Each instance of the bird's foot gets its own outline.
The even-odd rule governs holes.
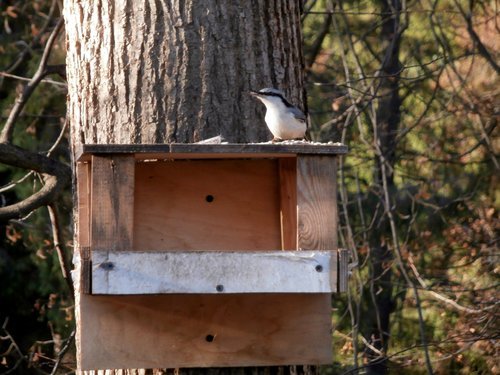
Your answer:
[[[271,142],[273,143],[282,142],[283,140],[283,139],[276,137],[274,137]]]

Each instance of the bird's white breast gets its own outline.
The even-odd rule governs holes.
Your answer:
[[[265,121],[269,129],[274,137],[284,139],[304,138],[306,130],[306,123],[297,119],[287,108],[281,101],[273,100],[271,101],[265,101],[266,109]]]

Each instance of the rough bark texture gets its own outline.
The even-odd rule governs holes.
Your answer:
[[[231,142],[250,142],[267,140],[269,136],[263,120],[263,106],[248,95],[247,90],[273,86],[283,89],[293,103],[304,106],[300,17],[300,2],[283,0],[235,1],[221,1],[209,0],[201,2],[176,0],[139,2],[126,0],[80,2],[75,0],[66,0],[64,9],[66,21],[69,94],[69,116],[71,120],[74,143],[145,143],[194,142],[221,134]]]
[[[82,144],[99,143],[99,144],[193,142],[219,135],[232,142],[251,142],[268,140],[271,136],[264,123],[264,107],[247,94],[248,90],[266,87],[275,87],[284,90],[290,101],[305,109],[300,21],[301,1],[275,0],[230,1],[158,0],[134,1],[130,0],[92,1],[65,0],[64,5],[67,39],[67,71],[69,98],[68,108],[73,152]],[[264,368],[246,369],[244,373],[313,373],[315,368],[294,366],[289,368]],[[78,326],[79,312],[79,286],[76,279],[76,317]],[[144,370],[122,370],[116,374],[144,374]],[[80,255],[75,251],[75,272],[79,273]],[[242,369],[236,370],[223,373],[243,373]],[[75,237],[75,249],[80,245]],[[77,336],[77,349],[80,344]]]

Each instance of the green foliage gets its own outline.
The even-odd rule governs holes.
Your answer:
[[[400,18],[405,27],[400,44],[399,96],[402,100],[397,136],[396,159],[394,165],[394,185],[389,192],[403,264],[420,292],[427,340],[434,370],[438,373],[495,373],[494,346],[488,340],[494,337],[494,291],[498,284],[497,248],[498,216],[498,166],[495,153],[498,148],[498,134],[493,103],[497,97],[498,75],[477,49],[471,38],[459,6],[467,12],[471,3],[440,1],[432,3],[410,2]],[[353,336],[360,352],[359,366],[365,345],[359,338],[367,329],[366,325],[375,308],[373,301],[390,291],[394,310],[390,315],[389,370],[395,373],[426,373],[421,347],[418,319],[414,296],[401,272],[395,257],[383,267],[392,273],[390,284],[376,280],[376,290],[370,290],[373,284],[374,244],[381,240],[395,250],[391,232],[384,222],[383,193],[374,173],[378,160],[374,130],[379,127],[377,113],[382,98],[376,88],[382,81],[377,75],[386,52],[381,28],[384,18],[382,2],[338,2],[316,1],[303,25],[306,61],[315,61],[308,69],[308,88],[313,138],[324,141],[341,141],[349,145],[350,152],[343,164],[341,187],[347,194],[340,212],[342,245],[357,252],[359,267],[352,272],[350,299],[335,302],[335,354],[346,367],[353,366]],[[491,53],[495,53],[491,38],[494,33],[495,10],[487,2],[479,2],[472,10],[474,28]],[[308,57],[328,16],[332,12],[333,20],[318,55]],[[464,307],[485,310],[477,315],[452,307],[455,302]],[[451,304],[436,298],[433,292],[447,298]]]

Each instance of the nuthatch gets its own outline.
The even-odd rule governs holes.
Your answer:
[[[250,94],[260,100],[266,107],[265,121],[269,129],[274,137],[273,141],[296,139],[304,139],[307,128],[306,119],[306,115],[298,108],[289,103],[285,97],[282,91],[272,88],[265,88],[258,91],[250,91]]]

